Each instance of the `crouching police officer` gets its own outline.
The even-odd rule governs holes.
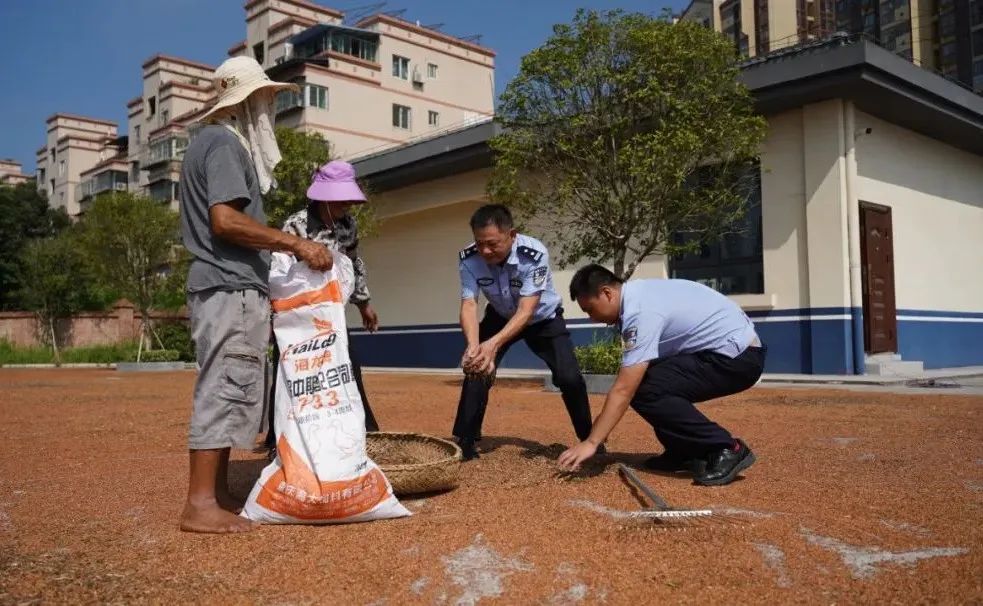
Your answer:
[[[665,452],[646,461],[645,466],[654,471],[694,471],[696,484],[713,486],[728,484],[755,462],[755,456],[746,443],[703,415],[693,404],[737,393],[753,387],[762,374],[766,351],[759,339],[752,322],[736,304],[723,295],[697,282],[675,279],[623,281],[601,265],[588,265],[575,272],[570,285],[570,295],[593,321],[619,325],[624,347],[622,366],[609,393],[589,439],[563,453],[558,460],[561,470],[576,470],[582,462],[592,456],[631,405],[653,428]]]
[[[510,211],[504,205],[486,205],[478,209],[469,221],[476,242],[460,252],[461,303],[460,322],[468,346],[461,361],[466,373],[453,430],[460,443],[465,461],[479,457],[474,444],[480,437],[492,377],[499,363],[513,343],[521,339],[551,369],[553,382],[559,389],[578,438],[584,441],[590,434],[592,425],[586,386],[575,357],[572,343],[563,316],[560,296],[554,291],[547,250],[540,241],[516,232]],[[477,313],[477,298],[480,290],[489,303],[479,325]]]

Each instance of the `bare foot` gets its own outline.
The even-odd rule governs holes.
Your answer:
[[[182,531],[190,532],[224,534],[247,532],[255,529],[258,524],[235,515],[219,507],[217,501],[207,504],[196,505],[188,502],[182,514],[180,525]]]

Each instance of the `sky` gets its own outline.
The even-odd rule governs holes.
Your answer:
[[[116,121],[124,133],[126,124],[126,102],[142,93],[141,64],[156,53],[172,55],[216,66],[227,57],[227,49],[246,37],[244,0],[0,0],[0,158],[12,158],[22,163],[24,171],[32,175],[35,167],[34,152],[45,144],[45,119],[57,111]],[[389,0],[382,11],[406,9],[401,18],[426,24],[444,23],[441,32],[461,36],[482,34],[481,44],[496,51],[496,90],[499,95],[517,71],[522,56],[548,39],[553,24],[570,21],[577,8],[620,9],[658,15],[665,6],[679,12],[690,0]],[[376,3],[371,0],[313,0],[319,4],[344,11]]]

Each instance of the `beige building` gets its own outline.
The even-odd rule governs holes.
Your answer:
[[[866,41],[803,48],[774,59],[750,62],[741,75],[768,121],[768,133],[761,150],[758,191],[752,199],[743,234],[707,246],[704,254],[675,259],[650,258],[639,267],[635,277],[681,277],[703,282],[727,294],[749,313],[768,348],[767,372],[838,374],[886,373],[983,364],[983,282],[975,278],[983,260],[983,98]],[[361,243],[374,304],[384,328],[376,335],[355,329],[353,341],[366,365],[455,368],[464,346],[457,319],[459,308],[458,252],[471,242],[467,217],[483,202],[492,158],[486,141],[496,133],[496,124],[484,124],[358,160],[356,168],[375,193],[373,200],[383,220],[380,234]],[[575,343],[588,343],[602,327],[591,323],[564,293],[575,268],[554,269],[554,281],[565,301],[565,312]],[[521,344],[504,358],[505,367],[537,367],[540,362]],[[549,242],[548,228],[532,229],[529,234]]]
[[[756,56],[812,40],[826,38],[837,32],[860,35],[921,66],[938,71],[978,92],[983,92],[983,0],[693,0],[678,19],[697,22],[720,32],[732,40],[739,53],[746,56]]]
[[[255,0],[246,5],[248,38],[229,51],[232,56],[249,53],[262,62],[274,79],[295,82],[301,86],[301,93],[282,93],[277,102],[277,124],[305,131],[317,131],[332,143],[334,153],[344,159],[362,155],[447,129],[489,119],[494,113],[494,52],[487,48],[408,21],[382,14],[372,15],[350,26],[342,25],[343,13],[296,0]]]
[[[742,56],[755,56],[831,35],[834,31],[834,0],[693,0],[677,19],[696,22],[721,33],[734,42],[735,47]]]
[[[51,207],[64,209],[71,216],[77,216],[81,211],[79,186],[83,180],[82,175],[94,166],[117,154],[122,145],[117,136],[117,125],[113,122],[69,114],[57,113],[48,118],[46,122],[47,137],[45,145],[37,151],[37,188],[46,193]]]
[[[23,173],[21,163],[11,159],[0,160],[0,185],[9,185],[11,186],[25,183],[32,178],[28,175]]]
[[[247,38],[229,49],[228,56],[253,55],[275,79],[299,83],[302,92],[279,95],[276,108],[278,125],[321,133],[332,145],[336,156],[351,157],[384,149],[446,130],[490,119],[494,110],[494,53],[488,48],[389,15],[377,14],[346,27],[343,12],[301,0],[253,0],[244,4]],[[107,190],[127,190],[143,193],[176,209],[181,158],[190,138],[189,128],[214,99],[213,78],[214,66],[159,53],[142,64],[141,94],[127,102],[127,143],[108,140],[117,136],[114,123],[80,118],[49,119],[48,144],[37,153],[39,188],[48,191],[52,206],[65,207],[71,216],[85,211],[80,202]]]
[[[142,63],[142,94],[127,102],[129,147],[128,156],[130,189],[144,193],[157,200],[177,208],[177,184],[181,158],[188,141],[187,126],[215,96],[212,87],[213,66],[166,55],[157,55]]]

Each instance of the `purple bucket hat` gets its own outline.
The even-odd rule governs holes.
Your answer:
[[[350,163],[338,160],[334,160],[320,167],[313,177],[313,181],[307,191],[307,197],[312,200],[326,202],[343,202],[366,203],[366,197],[355,181],[355,170]]]

